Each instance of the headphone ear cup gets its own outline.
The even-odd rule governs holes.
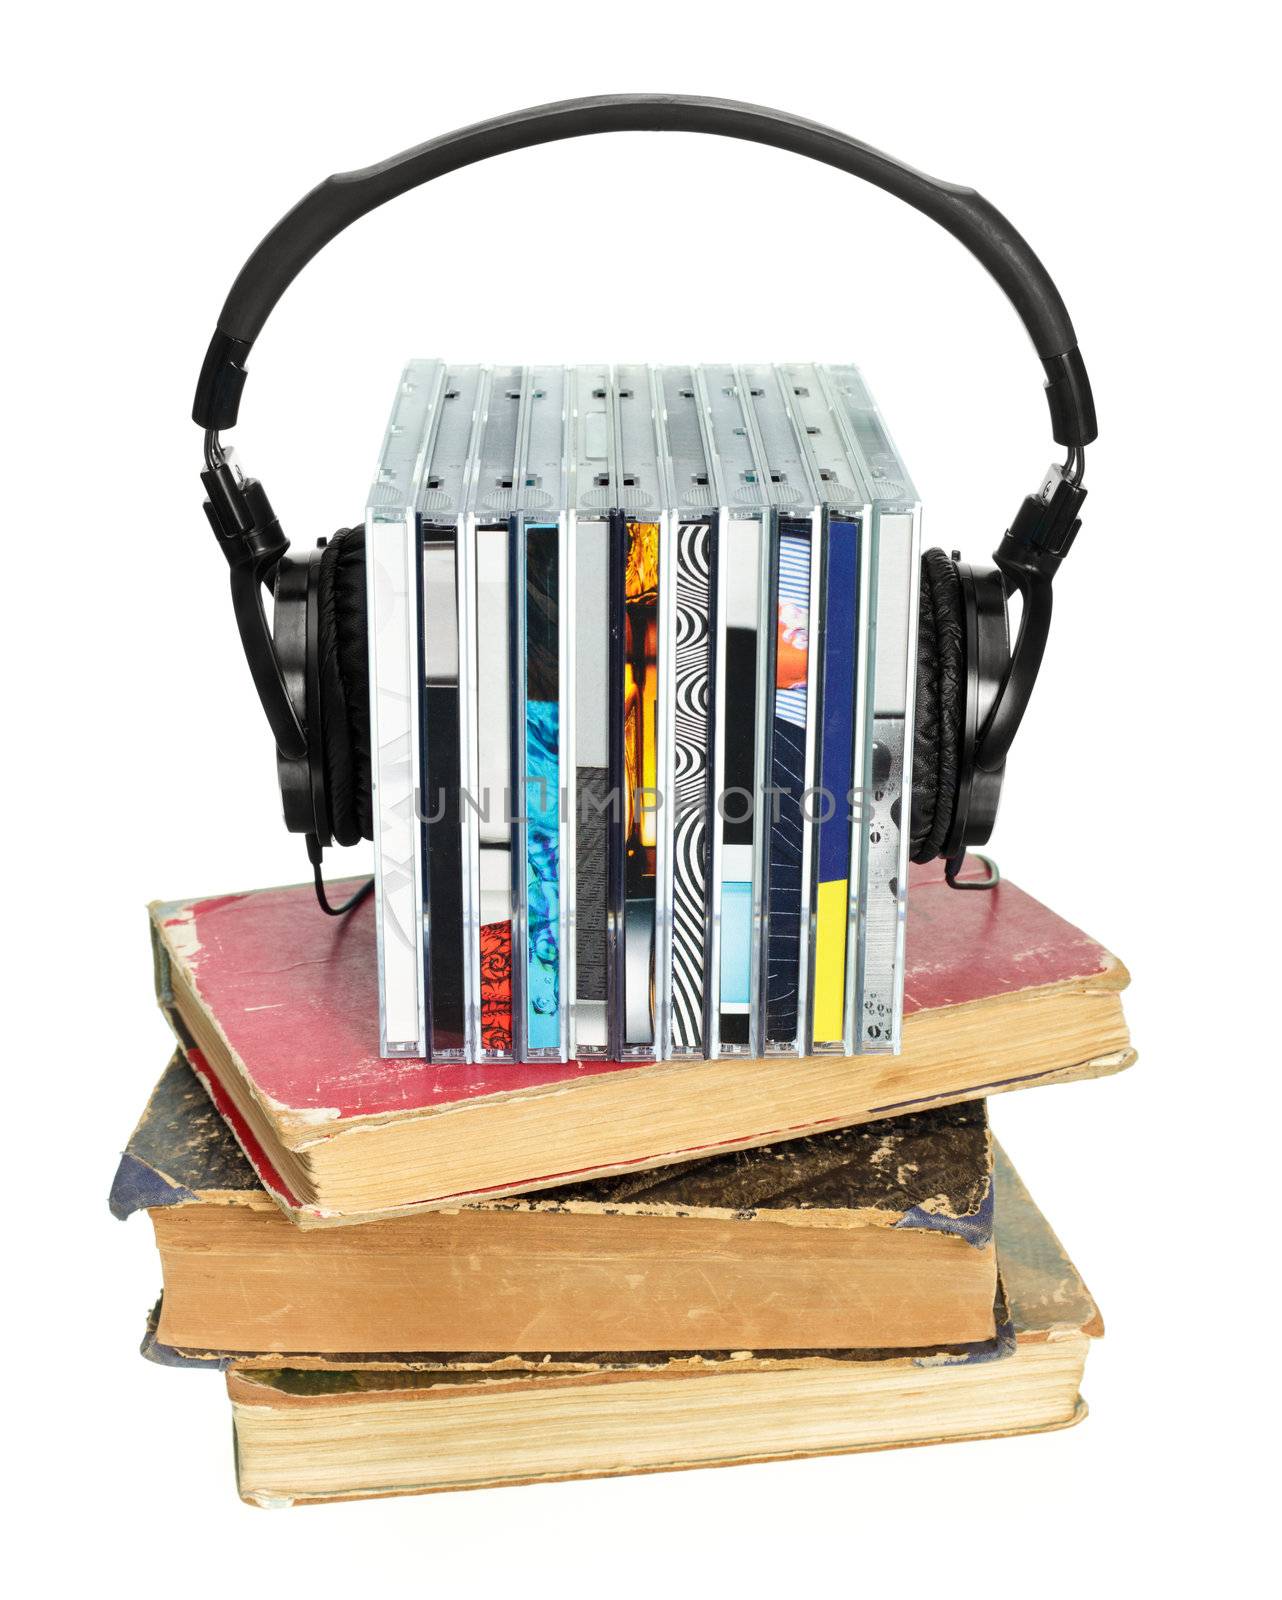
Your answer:
[[[365,540],[363,525],[338,531],[321,553],[317,593],[318,689],[322,754],[325,771],[330,829],[335,844],[348,845],[373,837],[371,784]]]
[[[966,636],[963,589],[955,562],[941,549],[926,550],[922,558],[917,657],[916,720],[914,738],[910,859],[919,864],[939,857],[952,831],[958,795],[965,724],[966,668]]]

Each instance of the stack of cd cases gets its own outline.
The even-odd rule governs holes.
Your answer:
[[[462,367],[413,360],[399,385],[366,518],[381,1053],[450,1063],[848,1055],[899,1050],[902,1008],[920,519],[914,488],[858,371],[847,365]]]

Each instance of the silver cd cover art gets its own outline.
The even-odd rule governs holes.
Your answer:
[[[381,1052],[449,1063],[802,1057],[898,1050],[901,1034],[920,513],[915,491],[856,368],[791,365],[488,367],[413,361],[401,377],[366,518]]]

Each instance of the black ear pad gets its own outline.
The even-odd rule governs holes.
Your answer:
[[[364,526],[359,526],[337,532],[321,552],[317,585],[317,688],[330,829],[335,844],[348,845],[373,837],[371,779],[368,656]]]
[[[952,832],[958,793],[966,715],[966,626],[963,589],[955,562],[942,550],[937,548],[926,551],[922,558],[917,655],[916,721],[913,760],[910,860],[920,863],[939,857]]]

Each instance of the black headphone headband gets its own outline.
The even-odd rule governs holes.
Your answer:
[[[347,701],[326,677],[299,695],[298,642],[308,683],[326,656],[320,640],[284,621],[281,639],[294,666],[287,672],[265,616],[261,588],[275,583],[279,615],[303,602],[308,630],[328,566],[297,580],[285,558],[289,545],[259,479],[244,477],[223,449],[217,432],[236,423],[249,352],[276,302],[309,260],[347,226],[386,201],[440,175],[505,152],[572,137],[612,131],[663,130],[718,134],[785,149],[866,179],[934,219],[963,243],[1005,290],[1043,362],[1054,437],[1069,450],[1063,467],[1050,467],[1037,493],[1026,497],[992,557],[1000,575],[981,619],[976,582],[960,570],[966,601],[958,618],[944,616],[943,644],[951,646],[955,621],[972,632],[964,710],[973,713],[961,739],[945,741],[936,752],[947,811],[939,812],[940,835],[949,851],[987,839],[1005,758],[1029,701],[1050,629],[1053,579],[1080,526],[1084,448],[1097,434],[1090,384],[1064,303],[1044,267],[1012,225],[975,191],[928,177],[843,134],[788,114],[734,102],[695,97],[642,95],[589,98],[527,109],[439,137],[373,167],[328,178],[278,222],[242,267],[223,308],[201,372],[193,415],[205,431],[205,511],[230,568],[231,593],[242,644],[278,748],[290,827],[306,830],[314,866],[324,840],[351,832],[345,813],[336,825],[320,758],[327,749],[322,688],[328,683],[329,723],[342,733],[346,709],[365,703],[362,687]],[[1024,601],[1015,648],[1007,649],[1005,595],[1018,588]],[[363,563],[363,548],[352,541],[352,572]],[[952,657],[936,666],[960,684]],[[354,657],[363,658],[363,615]]]
[[[930,177],[842,133],[783,112],[737,102],[693,96],[629,95],[592,97],[529,108],[451,132],[368,168],[331,176],[318,185],[274,226],[243,265],[225,302],[200,375],[193,410],[194,421],[207,430],[230,428],[236,422],[249,351],[278,300],[305,265],[346,227],[385,202],[432,179],[499,154],[574,137],[614,131],[677,131],[723,135],[784,149],[863,178],[932,218],[961,242],[991,274],[1010,299],[1044,365],[1054,439],[1073,449],[1091,443],[1097,431],[1090,385],[1068,313],[1054,283],[1031,247],[999,211],[973,190]]]

